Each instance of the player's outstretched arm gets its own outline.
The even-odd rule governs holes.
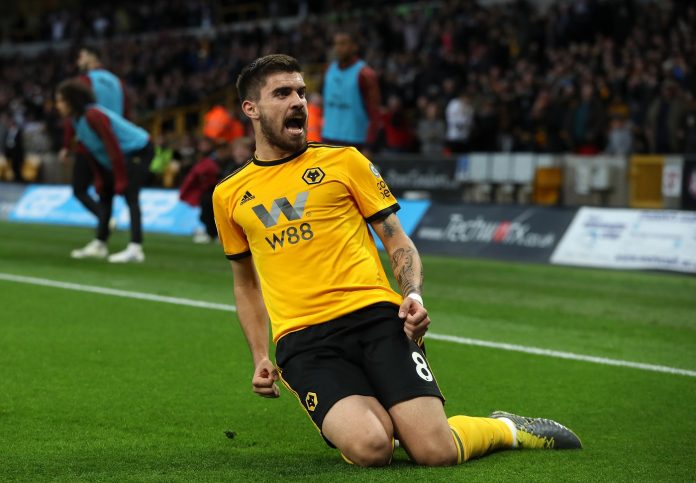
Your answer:
[[[254,266],[252,256],[231,262],[234,279],[234,291],[240,324],[247,340],[253,360],[255,369],[252,381],[253,391],[262,397],[279,397],[279,390],[275,382],[278,378],[277,370],[269,358],[269,339],[268,316],[262,296],[259,279]]]
[[[416,340],[423,336],[427,330],[430,323],[427,311],[423,306],[421,294],[423,281],[423,272],[421,259],[415,246],[412,241],[404,231],[396,215],[391,213],[386,218],[370,223],[381,240],[390,258],[392,269],[404,298],[399,311],[399,316],[404,319],[404,330],[410,339]]]

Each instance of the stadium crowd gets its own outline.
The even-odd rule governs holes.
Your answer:
[[[75,0],[59,2],[44,2],[45,8],[39,8],[33,3],[20,4],[15,8],[6,9],[0,23],[0,39],[6,42],[22,43],[40,41],[58,41],[79,39],[87,37],[106,39],[127,35],[157,32],[165,30],[197,29],[208,29],[238,20],[256,20],[269,17],[298,15],[311,9],[321,11],[325,8],[323,2],[314,2],[310,0],[274,0],[263,2],[248,2],[241,6],[233,0],[156,0],[145,2],[134,0],[123,0],[114,5],[103,0],[92,1]]]
[[[98,40],[105,66],[127,82],[135,119],[164,108],[194,104],[233,83],[242,66],[260,55],[283,51],[320,71],[331,56],[331,36],[337,27],[349,25],[360,30],[363,57],[379,76],[382,95],[383,129],[375,151],[441,153],[467,151],[608,152],[617,154],[696,151],[696,74],[688,59],[696,58],[696,5],[689,1],[579,0],[555,3],[540,12],[523,1],[483,6],[473,0],[448,0],[423,3],[375,2],[371,8],[352,9],[340,2],[322,2],[322,7],[308,15],[307,2],[298,2],[282,13],[296,14],[288,21],[238,28],[222,28],[204,1],[181,1],[138,4],[129,1],[108,12],[109,27],[101,40],[94,29],[65,28],[62,37],[76,41],[72,48],[43,51],[29,59],[19,49],[5,51],[0,68],[0,148],[7,153],[8,132],[25,131],[24,149],[36,149],[35,144],[57,150],[60,145],[60,127],[52,99],[57,83],[77,74],[74,58],[80,42]],[[61,10],[66,25],[85,25],[84,16],[93,19],[107,9],[98,2],[83,12]],[[39,38],[55,38],[55,26],[47,16]],[[207,25],[205,34],[170,29]],[[117,28],[122,9],[129,20],[129,29]],[[168,17],[168,8],[190,14]],[[134,33],[110,38],[113,32]]]

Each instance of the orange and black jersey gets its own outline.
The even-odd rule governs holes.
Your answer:
[[[392,290],[380,261],[368,224],[397,211],[400,207],[376,168],[354,148],[310,143],[305,149],[287,158],[273,161],[252,160],[219,183],[213,195],[214,212],[220,239],[228,259],[235,260],[251,255],[258,271],[265,303],[271,319],[274,342],[290,332],[331,320],[377,302],[401,303],[402,297]]]

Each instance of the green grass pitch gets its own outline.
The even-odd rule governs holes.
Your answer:
[[[428,357],[447,399],[448,414],[485,415],[496,409],[555,418],[574,429],[586,445],[582,451],[506,451],[458,467],[429,469],[412,466],[400,449],[391,467],[367,470],[346,465],[335,451],[326,447],[291,394],[283,389],[279,400],[265,400],[251,393],[251,361],[234,313],[111,296],[0,280],[0,481],[448,481],[693,481],[696,474],[696,417],[696,377],[668,374],[429,340]],[[682,275],[606,271],[425,256],[425,298],[433,320],[431,332],[686,369],[696,371],[696,278]],[[233,305],[231,271],[218,245],[196,246],[186,238],[150,234],[146,239],[146,264],[115,266],[105,262],[70,260],[68,251],[90,240],[91,229],[0,223],[0,273],[33,277]],[[127,234],[118,231],[110,242],[112,251],[126,245]],[[233,440],[223,432],[234,431]]]

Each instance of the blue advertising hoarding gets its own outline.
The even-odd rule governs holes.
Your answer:
[[[96,218],[84,208],[72,194],[71,187],[63,185],[30,185],[26,189],[9,214],[8,219],[12,221],[31,223],[44,223],[81,226],[95,226]],[[156,189],[147,189],[141,190],[140,199],[144,231],[186,235],[193,233],[196,228],[202,226],[199,220],[199,208],[191,206],[180,201],[176,190]],[[127,207],[122,197],[117,196],[114,201],[113,215],[120,230],[128,228],[130,219]]]

